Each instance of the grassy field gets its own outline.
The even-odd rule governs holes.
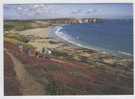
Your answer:
[[[14,22],[5,22],[4,26],[4,30],[7,31],[14,29],[15,30],[20,31],[28,29],[33,28],[31,22],[27,22],[27,21],[24,22],[18,21]]]

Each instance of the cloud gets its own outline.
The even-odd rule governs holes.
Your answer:
[[[75,15],[79,15],[83,13],[84,11],[84,9],[78,9],[71,11],[71,14]]]
[[[20,7],[17,7],[17,10],[22,10],[24,8]]]
[[[38,5],[33,5],[33,8],[38,8],[40,6]]]
[[[89,9],[85,12],[88,13],[96,13],[98,11],[95,9]]]
[[[33,5],[34,8],[38,8],[45,7],[47,6],[44,4],[37,4]]]
[[[66,5],[56,4],[58,5],[52,4],[22,4],[20,5],[16,4],[12,4],[14,5],[6,4],[8,5],[4,5],[4,17],[11,19],[10,18],[16,19],[16,18],[20,19],[25,18],[27,19],[28,18],[34,19],[35,18],[53,18],[72,17],[98,17],[108,17],[119,16],[121,17],[125,15],[127,16],[127,15],[131,16],[132,12],[131,7],[119,6],[114,4],[113,7],[111,4],[111,8],[109,4],[103,5]],[[116,9],[118,9],[117,13],[116,10]]]

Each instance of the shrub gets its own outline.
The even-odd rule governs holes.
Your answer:
[[[57,64],[49,64],[48,66],[47,64],[47,69],[50,70],[57,70],[61,68],[61,66]]]
[[[27,41],[26,37],[23,36],[17,33],[9,33],[5,34],[6,39],[7,38],[14,39],[18,41],[26,43],[25,42]]]
[[[12,30],[14,27],[14,25],[8,24],[4,24],[4,30],[7,31]]]
[[[51,80],[47,86],[46,91],[47,89],[47,94],[50,95],[57,95],[59,92],[59,90],[57,86],[55,81],[52,80],[52,82]]]

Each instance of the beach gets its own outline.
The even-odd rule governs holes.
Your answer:
[[[58,46],[59,45],[53,45],[49,44],[48,30],[48,26],[47,28],[41,28],[26,30],[21,32],[22,35],[28,36],[32,36],[32,38],[30,42],[28,43],[30,44],[37,48],[39,50],[40,50],[44,47],[49,48],[54,48]]]
[[[54,94],[62,94],[62,95],[67,94],[107,94],[106,90],[108,90],[108,94],[112,93],[117,94],[117,90],[121,90],[118,93],[125,94],[123,93],[132,94],[132,82],[133,70],[132,72],[133,64],[133,58],[127,57],[115,56],[109,53],[105,53],[92,49],[85,48],[77,46],[60,38],[56,35],[50,36],[49,32],[55,32],[52,30],[64,24],[55,24],[50,25],[50,23],[45,22],[47,26],[39,26],[36,22],[32,22],[32,24],[36,24],[36,27],[23,30],[19,31],[15,30],[9,31],[5,34],[4,39],[5,49],[5,54],[13,57],[11,57],[15,64],[16,67],[18,63],[25,68],[22,70],[26,72],[26,77],[31,80],[31,83],[36,87],[32,87],[25,88],[30,82],[26,79],[26,83],[20,83],[25,87],[21,89],[22,94],[53,94],[48,90],[53,90]],[[16,69],[17,77],[25,77],[17,71]],[[34,88],[38,88],[38,91],[28,92]],[[38,56],[34,53],[32,53],[33,50],[41,54]],[[43,53],[43,49],[46,51],[52,52],[48,55],[48,53]],[[18,43],[23,45],[23,47],[18,47]],[[53,87],[50,86],[57,86],[57,90]],[[93,85],[95,87],[92,89],[91,89]],[[57,83],[60,82],[61,86]],[[45,87],[45,91],[43,88],[41,87]],[[15,68],[20,68],[19,66]],[[21,82],[21,78],[19,78]],[[40,86],[39,88],[36,86]],[[82,86],[81,88],[78,86]],[[105,90],[105,86],[107,86]],[[122,81],[125,80],[125,82]],[[6,60],[5,63],[6,65]]]
[[[37,27],[36,28],[28,29],[21,31],[15,31],[15,32],[20,34],[28,38],[30,40],[26,43],[32,45],[37,51],[42,52],[42,49],[45,48],[52,50],[67,53],[70,57],[70,55],[74,58],[83,56],[87,58],[87,59],[91,61],[91,60],[94,61],[98,60],[99,57],[102,57],[106,59],[104,60],[108,60],[105,58],[109,58],[107,59],[111,61],[105,61],[108,63],[110,62],[112,64],[116,62],[119,62],[122,59],[124,59],[122,55],[119,55],[115,56],[112,54],[107,52],[92,48],[86,48],[80,45],[73,44],[75,43],[71,41],[71,43],[69,39],[65,40],[67,38],[64,39],[60,37],[59,36],[57,32],[59,32],[60,28],[65,25],[59,24],[55,24],[50,25],[50,23],[44,22],[38,26],[36,22],[33,22],[32,25],[37,25]],[[125,55],[126,57],[124,58],[132,59],[132,56]],[[120,59],[120,60],[116,60],[117,58]],[[47,25],[44,26],[44,24],[45,24]],[[42,26],[43,24],[43,27],[40,26]],[[14,32],[13,30],[12,32]],[[63,36],[65,36],[64,34]],[[54,33],[55,32],[57,33]],[[64,60],[64,57],[63,58]]]

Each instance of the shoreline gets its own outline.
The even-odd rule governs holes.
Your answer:
[[[80,43],[73,40],[69,41],[70,40],[66,39],[60,35],[56,34],[59,33],[59,31],[64,27],[61,27],[65,25],[60,25],[53,27],[49,28],[48,34],[48,38],[49,36],[54,39],[65,43],[68,44],[68,45],[76,48],[76,47],[79,48],[91,50],[98,52],[98,53],[107,54],[118,57],[123,57],[123,56],[128,58],[132,58],[134,56],[130,53],[124,52],[123,51],[119,51],[115,52],[117,51],[113,51],[106,49],[100,48],[89,46],[80,44]]]
[[[58,34],[61,29],[58,28],[61,28],[66,25],[68,24],[53,24],[46,26],[42,27],[38,27],[33,29],[29,29],[21,31],[15,31],[15,32],[25,36],[26,37],[31,38],[29,42],[27,43],[33,46],[37,51],[42,52],[43,47],[44,48],[59,50],[61,50],[61,52],[65,51],[65,49],[70,50],[75,50],[75,49],[79,51],[80,50],[89,50],[93,52],[97,53],[97,56],[99,56],[98,54],[104,55],[107,56],[120,58],[124,58],[123,57],[128,59],[132,59],[133,57],[133,55],[130,55],[124,52],[122,52],[118,53],[109,51],[105,49],[102,49],[97,47],[93,47],[88,45],[88,46],[84,44],[84,45],[77,43],[71,39],[72,40],[68,39],[66,40],[61,37],[61,35],[57,35],[56,32],[57,32]],[[14,31],[10,32],[12,33],[13,32],[14,34]],[[66,52],[69,53],[70,55],[70,52]],[[83,53],[82,51],[81,55]],[[88,57],[89,59],[89,56]]]

